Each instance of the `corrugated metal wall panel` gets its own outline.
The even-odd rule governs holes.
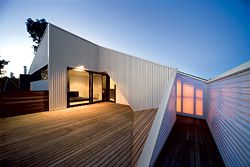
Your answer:
[[[207,99],[207,93],[206,88],[207,90],[207,84],[205,80],[203,81],[200,79],[196,79],[193,77],[189,77],[191,76],[184,75],[181,73],[177,73],[177,80],[179,80],[183,83],[192,85],[195,89],[198,88],[198,89],[202,89],[203,93],[203,116],[194,115],[190,115],[183,113],[181,113],[177,112],[177,114],[188,116],[189,116],[205,119],[207,115],[207,113],[206,104],[205,106]],[[194,99],[195,101],[195,98]]]
[[[123,53],[101,47],[100,46],[99,53],[99,71],[106,71],[114,81],[119,89],[127,100],[130,105],[134,111],[142,110],[152,108],[158,108],[164,91],[165,85],[168,85],[169,79],[171,72],[176,71],[176,69],[170,68],[147,61],[139,58],[133,57]]]
[[[158,109],[153,123],[148,136],[142,152],[138,161],[137,166],[140,167],[144,167],[153,166],[155,161],[165,142],[173,126],[176,119],[176,90],[175,81],[177,70],[176,71],[172,71],[169,75],[169,81],[167,85],[165,85],[164,89],[164,93],[162,98]]]
[[[48,26],[45,31],[44,35],[41,42],[40,42],[39,46],[32,63],[31,65],[28,73],[31,74],[40,69],[46,65],[48,64]]]
[[[208,83],[208,98],[207,105],[208,109],[207,122],[222,156],[226,166],[250,166],[250,125],[250,65],[248,69],[221,79],[218,78],[213,82]]]
[[[79,37],[73,34],[51,24],[49,24],[49,67],[48,65],[49,71],[49,102],[50,110],[56,109],[67,108],[67,67],[74,67],[80,65],[84,65],[85,68],[90,69],[95,71],[98,70],[98,46]]]
[[[176,86],[175,81],[172,88],[171,93],[168,100],[167,105],[163,118],[161,126],[157,139],[156,144],[154,149],[152,158],[151,159],[150,166],[153,166],[165,143],[174,124],[176,119]]]
[[[89,70],[98,71],[104,71],[108,73],[124,96],[134,111],[152,108],[158,108],[161,99],[163,95],[165,85],[167,85],[169,80],[170,74],[172,71],[176,71],[176,69],[171,68],[160,65],[138,58],[134,57],[115,51],[98,46],[75,35],[51,24],[49,24],[49,86],[50,110],[56,109],[65,108],[67,104],[67,66],[75,66],[82,65]]]

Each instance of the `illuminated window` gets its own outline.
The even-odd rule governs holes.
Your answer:
[[[184,84],[183,85],[183,113],[192,114],[194,114],[194,87],[192,85]]]
[[[181,112],[181,81],[178,80],[177,83],[177,109],[176,107],[177,112]]]
[[[186,82],[182,83],[181,84],[181,80],[177,80],[177,97],[176,110],[177,112],[181,112],[187,114],[193,114],[201,116],[203,115],[203,90],[198,88],[196,88],[192,85],[185,83]],[[183,84],[183,88],[182,85],[182,84]]]
[[[180,98],[181,94],[181,81],[179,79],[177,82],[177,96],[179,96]]]
[[[196,115],[203,115],[203,91],[200,89],[196,89]]]
[[[181,112],[181,97],[177,97],[177,112]]]
[[[192,97],[193,99],[194,95],[194,87],[192,85],[184,84],[183,85],[183,96],[186,97]]]

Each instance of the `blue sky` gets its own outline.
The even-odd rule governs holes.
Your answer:
[[[100,45],[159,63],[171,67],[176,67],[182,71],[206,78],[212,78],[250,59],[250,0],[150,0],[62,0],[39,0],[35,1],[27,0],[0,0],[0,57],[11,61],[6,68],[8,76],[11,71],[16,76],[23,72],[23,66],[25,65],[29,67],[33,59],[32,40],[26,31],[25,22],[27,18],[38,19],[43,18],[52,23],[91,41]]]

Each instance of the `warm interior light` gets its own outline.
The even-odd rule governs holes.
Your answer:
[[[177,92],[176,107],[176,111],[188,114],[193,114],[201,116],[203,115],[203,90],[200,88],[195,88],[194,85],[188,84],[184,82],[182,88],[182,82],[181,80],[177,80]],[[195,97],[194,95],[195,92]],[[194,112],[195,110],[195,114]]]
[[[196,89],[196,115],[203,115],[203,100],[202,102],[203,97],[203,93],[202,89]]]
[[[194,96],[194,87],[191,85],[187,84],[183,84],[183,97],[188,97],[193,98]]]
[[[183,112],[186,113],[190,114],[194,114],[194,87],[191,85],[187,84],[183,84]]]
[[[181,96],[181,81],[179,79],[177,82],[177,96]]]
[[[179,80],[177,80],[177,109],[176,107],[177,112],[181,112],[181,81]]]
[[[73,69],[76,71],[84,71],[85,69],[86,68],[82,65],[80,65],[76,67]]]

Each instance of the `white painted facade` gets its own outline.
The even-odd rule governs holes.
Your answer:
[[[175,85],[175,80],[177,72],[178,71],[174,71],[170,79],[169,84],[170,85],[165,87],[164,93],[163,97],[159,106],[154,120],[148,136],[142,152],[137,164],[138,167],[144,167],[153,166],[171,130],[175,122],[176,118],[176,99],[175,92],[176,94]]]
[[[134,111],[152,108],[158,108],[163,95],[164,89],[169,83],[169,79],[176,71],[176,69],[164,66],[135,57],[116,51],[99,46],[60,28],[52,24],[48,24],[48,27],[45,33],[44,38],[41,43],[30,70],[30,74],[48,63],[49,98],[49,106],[50,110],[61,109],[67,107],[67,67],[74,67],[82,65],[87,69],[93,71],[106,72],[115,82],[119,91],[117,92],[118,102],[129,104]]]
[[[28,74],[31,74],[40,69],[46,65],[48,64],[48,59],[49,55],[48,48],[49,47],[48,44],[49,40],[48,31],[48,25],[45,31],[44,35],[40,43],[34,58],[30,68]]]
[[[208,82],[208,114],[206,119],[211,132],[214,138],[218,148],[226,166],[230,167],[239,166],[250,166],[250,99],[250,60],[242,65],[235,68],[212,80]]]
[[[171,68],[160,65],[135,57],[119,52],[101,47],[99,49],[99,71],[103,71],[107,72],[114,81],[121,92],[126,99],[128,103],[134,111],[142,110],[152,108],[158,108],[163,95],[164,90],[166,86],[169,86],[169,81],[170,77],[176,73],[176,69]]]
[[[129,104],[134,111],[136,111],[153,108],[159,108],[147,141],[147,148],[144,149],[141,159],[147,159],[148,153],[152,156],[155,148],[159,146],[159,139],[158,137],[162,124],[168,125],[163,121],[168,121],[171,126],[167,127],[166,135],[170,132],[175,120],[175,110],[168,111],[167,105],[177,72],[177,69],[168,67],[135,57],[116,51],[99,46],[49,23],[45,35],[45,36],[34,59],[30,73],[32,73],[44,66],[47,61],[48,67],[48,78],[49,100],[49,106],[50,110],[61,109],[67,107],[67,67],[75,67],[81,65],[87,69],[93,71],[106,72],[116,84],[116,95],[117,103],[125,104]],[[140,166],[146,162],[139,160],[138,165]],[[150,165],[150,160],[145,163]],[[46,60],[41,63],[40,59]],[[162,147],[164,143],[161,142]]]
[[[48,64],[48,80],[47,85],[49,92],[49,109],[52,110],[67,108],[67,67],[75,67],[81,65],[87,69],[93,71],[106,72],[116,84],[116,102],[130,105],[133,110],[136,111],[153,108],[158,108],[155,118],[137,165],[143,167],[153,166],[173,126],[176,119],[176,81],[177,69],[168,67],[135,57],[116,51],[99,46],[82,38],[49,23],[46,31],[29,71],[30,75]],[[215,139],[226,166],[249,166],[250,142],[249,124],[250,120],[249,82],[250,74],[249,70],[250,62],[247,63],[216,78],[207,82],[201,82],[191,76],[183,77],[180,78],[199,87],[201,86],[204,91],[204,116]],[[39,82],[34,82],[32,86],[33,91]]]

